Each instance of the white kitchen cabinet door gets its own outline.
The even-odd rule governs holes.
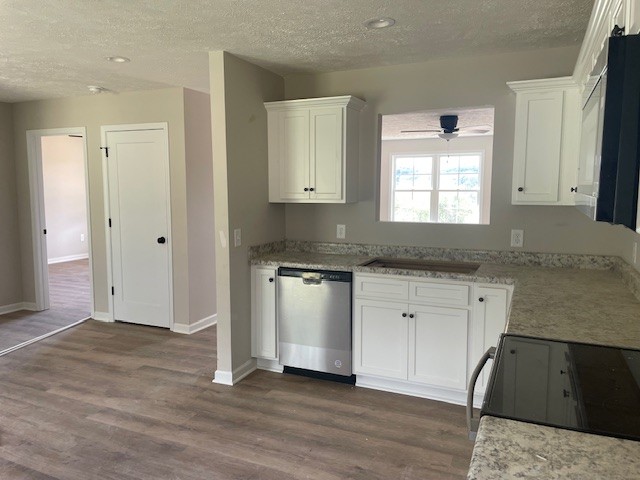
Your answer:
[[[354,353],[354,373],[407,380],[408,329],[407,303],[356,299],[354,303]]]
[[[507,83],[516,94],[516,107],[514,143],[512,204],[526,205],[574,205],[579,152],[581,119],[581,99],[578,87],[569,76],[564,78],[511,82]]]
[[[517,98],[515,129],[514,162],[514,202],[554,202],[558,201],[559,185],[563,96],[562,90],[550,92],[531,92],[519,94]]]
[[[469,311],[463,309],[410,305],[409,326],[409,363],[408,380],[435,386],[465,390],[467,381],[468,357],[468,329]]]
[[[339,201],[343,199],[343,136],[343,108],[337,107],[311,109],[309,118],[310,124],[310,198],[317,200],[332,200]]]
[[[276,283],[276,279],[277,269],[270,267],[252,267],[252,274],[252,356],[258,358],[277,360],[278,356],[277,348]]]
[[[497,345],[500,334],[504,332],[506,326],[507,314],[508,290],[503,288],[476,286],[474,290],[475,297],[474,301],[472,337],[473,341],[471,368],[475,367],[486,350]],[[492,360],[489,360],[483,370],[476,384],[476,393],[481,393],[485,391],[492,365]]]
[[[278,118],[279,128],[278,148],[279,152],[279,198],[285,200],[304,199],[309,197],[308,189],[310,185],[309,154],[309,110],[295,110],[279,112]]]
[[[627,31],[631,34],[636,34],[640,33],[640,2],[637,0],[625,0],[627,3],[626,9],[627,17]]]
[[[359,150],[359,113],[366,104],[363,100],[350,96],[281,101],[264,103],[268,113],[269,198],[269,202],[306,203],[350,203],[357,202]]]

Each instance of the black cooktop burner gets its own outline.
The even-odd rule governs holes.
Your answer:
[[[488,415],[640,441],[640,350],[634,350],[540,339],[520,336],[504,335],[497,350],[495,363],[480,415]]]

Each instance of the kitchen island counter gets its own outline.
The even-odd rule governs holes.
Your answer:
[[[639,478],[640,472],[640,442],[601,436],[493,417],[485,416],[481,421],[468,475],[468,480],[521,479],[532,478],[549,480],[562,479],[580,480],[625,479]]]

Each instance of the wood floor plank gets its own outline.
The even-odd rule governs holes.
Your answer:
[[[74,323],[91,315],[89,271],[89,263],[88,259],[53,264],[49,265],[49,286],[50,308],[42,312],[20,311],[0,315],[0,351],[2,351]]]
[[[296,376],[256,371],[234,388],[210,383],[215,369],[215,326],[187,337],[155,328],[92,321],[0,358],[0,479],[185,479],[241,479],[282,480],[303,478],[328,480],[349,479],[465,479],[472,448],[466,436],[463,407]]]

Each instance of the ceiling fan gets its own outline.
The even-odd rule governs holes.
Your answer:
[[[481,134],[487,133],[491,130],[488,125],[466,126],[458,127],[458,115],[443,115],[439,117],[440,123],[440,129],[434,129],[436,128],[417,130],[401,130],[401,133],[430,133],[428,132],[438,133],[438,136],[448,141],[453,138],[456,138],[459,134],[458,132]]]

